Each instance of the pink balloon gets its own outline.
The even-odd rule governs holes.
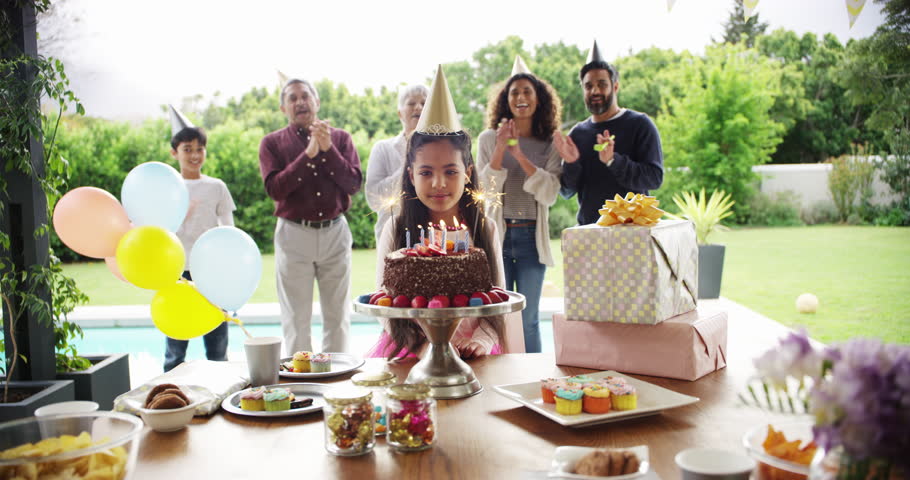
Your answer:
[[[109,271],[116,277],[122,281],[129,283],[121,273],[115,257],[105,257],[104,260]]]
[[[117,246],[120,239],[131,227],[130,223],[125,211],[117,199],[105,190],[94,187],[79,187],[68,192],[60,199],[55,207],[53,217],[53,225],[56,232],[65,245],[80,254],[95,258],[103,258],[115,256]]]

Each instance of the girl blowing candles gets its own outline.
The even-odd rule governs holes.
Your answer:
[[[405,229],[419,231],[419,225],[439,224],[457,218],[467,225],[478,225],[477,231],[469,231],[473,246],[485,250],[495,284],[500,286],[504,283],[500,244],[494,223],[486,220],[481,206],[473,204],[465,189],[478,184],[471,151],[471,140],[461,127],[441,67],[439,67],[430,95],[415,132],[410,136],[402,178],[403,196],[400,215],[383,227],[377,251],[377,286],[382,282],[385,256],[392,251],[406,247]],[[502,353],[499,345],[503,330],[502,317],[464,318],[452,340],[452,344],[463,358]],[[384,329],[379,340],[366,356],[394,358],[419,355],[427,345],[426,337],[416,322],[409,319],[380,319]]]

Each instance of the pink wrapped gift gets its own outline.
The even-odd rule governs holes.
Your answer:
[[[577,321],[567,320],[565,314],[553,314],[553,325],[557,364],[602,370],[615,370],[620,372],[681,379],[692,381],[726,366],[727,314],[723,311],[707,311],[700,309],[676,316],[657,325],[648,325]]]
[[[563,231],[562,238],[565,313],[570,320],[647,324],[655,324],[694,309],[697,304],[698,252],[694,228],[692,222],[662,220],[653,227],[622,225],[602,227],[595,224],[569,228]]]

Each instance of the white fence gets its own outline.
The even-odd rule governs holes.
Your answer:
[[[760,192],[767,194],[774,194],[778,192],[790,191],[798,195],[802,208],[807,208],[822,202],[833,202],[828,186],[828,177],[833,165],[829,163],[818,163],[816,164],[787,164],[765,165],[753,167],[753,171],[761,175]],[[878,170],[873,185],[874,192],[871,202],[878,205],[889,204],[897,199],[889,186],[881,180]],[[876,161],[880,159],[873,157]]]

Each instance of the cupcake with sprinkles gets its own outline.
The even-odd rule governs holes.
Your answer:
[[[331,357],[329,353],[318,353],[313,355],[310,359],[310,371],[313,373],[322,373],[331,371]]]
[[[608,377],[608,383],[607,387],[611,393],[612,401],[612,407],[616,410],[631,410],[637,408],[637,392],[634,386],[627,383],[624,379],[617,377]]]
[[[579,388],[563,388],[559,387],[555,393],[556,412],[563,415],[576,415],[582,413],[582,399],[584,395],[583,391]]]
[[[295,373],[309,373],[311,370],[311,359],[312,353],[307,351],[299,351],[294,354],[292,359],[292,363]]]
[[[291,395],[288,389],[282,388],[272,388],[265,391],[263,395],[265,410],[268,411],[284,411],[290,409]]]
[[[558,387],[560,383],[560,380],[553,378],[548,378],[546,379],[541,379],[541,391],[542,399],[544,403],[555,403],[555,391]]]
[[[582,408],[584,412],[592,414],[601,414],[610,412],[612,402],[610,390],[605,386],[595,383],[589,383],[583,389],[584,396]]]
[[[261,411],[265,409],[264,393],[266,388],[262,387],[259,387],[257,388],[252,388],[240,395],[240,406],[242,410],[253,411]]]
[[[568,379],[569,382],[576,383],[584,385],[585,384],[593,383],[596,381],[592,377],[582,374],[584,375],[579,375],[572,377]]]

